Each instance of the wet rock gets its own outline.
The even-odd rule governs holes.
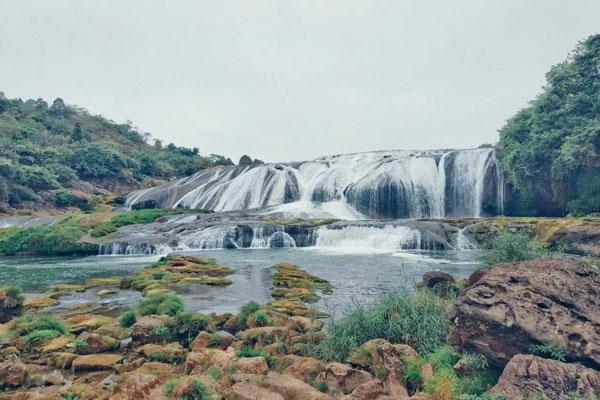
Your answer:
[[[438,271],[431,271],[424,274],[422,278],[422,286],[429,289],[442,296],[447,296],[451,294],[455,294],[458,290],[455,280],[450,274],[444,272]]]
[[[54,352],[49,355],[47,362],[48,366],[63,369],[67,369],[71,368],[73,360],[79,356],[73,353],[63,352]]]
[[[27,378],[28,374],[28,370],[25,364],[15,355],[10,355],[8,359],[0,364],[0,387],[4,386],[11,387],[19,386],[23,384]]]
[[[107,370],[112,370],[116,369],[123,359],[122,355],[114,354],[92,354],[90,355],[85,355],[79,356],[72,361],[72,367],[74,371],[84,371]]]
[[[112,321],[104,324],[93,332],[102,335],[109,336],[118,340],[122,340],[126,339],[126,329],[121,326],[118,321]]]
[[[590,398],[600,397],[600,372],[585,367],[579,364],[562,362],[529,355],[515,355],[506,366],[498,382],[490,391],[495,394],[506,396],[507,400],[524,400],[543,395],[547,398],[556,399],[576,394]]]
[[[75,315],[66,319],[65,321],[73,333],[79,333],[85,330],[94,330],[105,324],[114,320],[113,318],[100,315],[90,314],[81,314],[79,315]]]
[[[549,244],[554,246],[557,245],[566,247],[566,250],[572,253],[583,255],[591,255],[595,257],[600,257],[600,225],[596,223],[585,223],[578,226],[564,227],[557,230],[549,240]]]
[[[41,352],[46,353],[50,353],[63,350],[68,347],[68,346],[73,340],[72,336],[63,335],[45,342],[40,347]]]
[[[361,384],[368,382],[372,380],[371,374],[364,371],[352,368],[347,365],[335,362],[325,365],[324,369],[320,375],[321,380],[327,383],[330,388],[334,388],[339,390],[346,395],[350,393]]]
[[[120,341],[109,336],[105,336],[94,333],[89,333],[85,332],[79,335],[75,343],[75,352],[82,355],[89,354],[96,354],[119,350]]]
[[[23,308],[26,310],[36,310],[40,309],[54,306],[59,304],[59,301],[53,298],[47,297],[38,298],[26,301],[23,304]]]
[[[502,367],[517,353],[529,353],[532,345],[551,343],[565,349],[567,359],[600,368],[600,275],[600,271],[578,259],[562,256],[553,256],[542,259],[496,265],[460,294],[451,341],[465,350],[477,352],[486,356],[492,365]]]

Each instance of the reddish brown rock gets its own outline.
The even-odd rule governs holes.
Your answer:
[[[239,371],[243,373],[262,374],[266,374],[269,370],[268,365],[264,357],[244,357],[238,359],[234,364]]]
[[[323,368],[321,361],[311,357],[304,357],[291,355],[284,357],[284,362],[291,363],[283,370],[283,374],[292,376],[307,382],[314,380],[321,372]]]
[[[83,355],[76,358],[72,362],[72,367],[74,371],[82,371],[105,370],[112,370],[116,369],[117,365],[122,361],[123,357],[117,354],[93,354],[89,355]]]
[[[78,354],[96,354],[119,350],[120,341],[109,336],[105,336],[95,333],[91,333],[83,332],[77,339],[76,344],[81,343],[75,349]]]
[[[280,394],[287,400],[333,400],[333,398],[325,393],[321,393],[310,385],[290,376],[270,372],[266,377],[261,379],[260,386],[272,392]]]
[[[225,399],[230,400],[285,400],[283,396],[258,386],[257,384],[246,382],[237,382],[225,392]]]
[[[492,388],[491,392],[498,395],[504,395],[507,400],[523,400],[539,396],[543,394],[545,398],[554,399],[563,398],[564,396],[577,394],[589,398],[600,398],[600,372],[594,370],[575,363],[564,363],[557,361],[529,355],[515,355],[506,366],[497,384]]]
[[[154,388],[161,383],[160,379],[154,375],[150,374],[136,373],[131,373],[125,375],[125,376],[115,389],[114,393],[110,400],[142,400],[147,399]]]
[[[502,367],[516,354],[529,352],[531,345],[543,343],[552,343],[565,348],[568,359],[600,368],[600,273],[597,269],[578,259],[562,256],[553,256],[542,259],[506,264],[498,264],[460,294],[451,342],[466,350],[480,353],[486,356],[492,365]]]
[[[8,359],[0,364],[0,387],[5,386],[19,386],[23,384],[27,378],[28,372],[26,365],[17,357],[14,355],[10,355]]]
[[[160,343],[164,341],[164,337],[156,334],[158,328],[165,328],[172,329],[175,325],[175,320],[171,317],[164,315],[157,316],[156,314],[139,318],[137,320],[132,326],[132,341],[137,344],[156,343]]]

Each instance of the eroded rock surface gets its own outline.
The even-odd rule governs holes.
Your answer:
[[[552,256],[547,258],[507,264],[498,264],[461,292],[451,339],[454,344],[460,345],[463,349],[484,354],[492,364],[502,367],[516,354],[529,353],[532,345],[550,343],[565,348],[567,360],[580,362],[590,366],[600,367],[600,288],[600,271],[578,259],[562,256]]]

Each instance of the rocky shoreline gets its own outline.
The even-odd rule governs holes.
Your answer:
[[[1,322],[0,329],[0,399],[82,399],[186,399],[277,400],[324,399],[367,400],[441,399],[500,399],[563,398],[594,399],[600,396],[600,270],[579,258],[557,256],[496,266],[475,272],[468,280],[456,281],[449,275],[437,272],[424,275],[422,291],[438,310],[448,310],[446,324],[451,331],[447,342],[428,352],[418,338],[365,337],[350,348],[347,356],[327,356],[318,349],[326,347],[341,327],[323,324],[324,314],[312,306],[322,292],[333,290],[328,283],[287,262],[274,266],[272,301],[263,305],[248,303],[238,314],[208,315],[185,311],[179,298],[173,294],[174,287],[191,282],[218,286],[227,285],[231,270],[208,259],[173,255],[145,268],[133,276],[52,288],[47,299],[55,299],[73,290],[139,290],[144,296],[136,308],[118,315],[93,303],[46,315],[42,304],[26,311],[17,291],[4,289],[0,293]],[[403,317],[387,312],[390,321]],[[348,331],[345,338],[354,338],[357,332]],[[431,315],[424,314],[417,318],[426,319]]]

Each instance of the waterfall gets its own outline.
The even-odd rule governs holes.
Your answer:
[[[353,252],[378,252],[376,251],[392,252],[402,250],[421,249],[421,234],[418,230],[403,226],[397,226],[387,225],[383,227],[359,226],[348,226],[337,229],[332,229],[325,227],[319,228],[316,240],[315,247],[320,248],[326,248],[344,250],[350,250]]]
[[[474,217],[502,212],[503,179],[499,163],[491,147],[465,150],[405,151],[401,150],[372,152],[329,156],[299,163],[213,168],[200,171],[192,176],[133,193],[127,199],[127,206],[150,201],[162,207],[180,207],[221,211],[243,210],[288,205],[287,209],[303,214],[349,219],[365,216],[369,218],[418,218],[451,216]]]
[[[467,228],[461,228],[457,233],[455,241],[456,241],[456,250],[461,250],[465,251],[472,250],[478,250],[479,246],[468,238],[465,234],[465,229]]]

